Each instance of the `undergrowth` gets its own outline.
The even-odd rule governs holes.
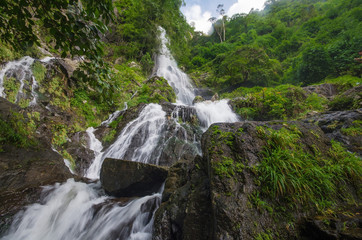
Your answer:
[[[320,211],[332,206],[336,202],[336,197],[341,199],[349,197],[342,185],[351,184],[360,189],[362,170],[360,158],[353,154],[347,151],[337,142],[332,141],[332,145],[329,150],[327,157],[322,155],[316,148],[313,154],[306,151],[300,143],[301,132],[296,129],[290,130],[283,128],[279,130],[266,129],[266,133],[267,143],[262,154],[264,159],[257,168],[259,177],[262,195],[272,198],[279,202],[288,202],[294,208],[305,206],[314,205]]]

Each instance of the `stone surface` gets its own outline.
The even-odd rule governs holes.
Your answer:
[[[326,84],[314,85],[303,87],[303,91],[304,89],[308,94],[315,93],[320,96],[323,96],[329,99],[333,97],[339,93],[338,85],[333,84],[325,83]]]
[[[361,134],[350,135],[345,132],[345,128],[346,129],[357,126],[357,121],[362,122],[362,109],[356,109],[358,110],[342,111],[328,112],[310,117],[310,118],[303,120],[305,122],[312,123],[318,125],[323,131],[329,139],[339,141],[349,150],[356,153],[360,156],[362,156],[362,138]]]
[[[139,197],[148,195],[159,191],[167,176],[167,171],[165,168],[154,165],[136,162],[108,158],[104,160],[101,170],[100,179],[103,187],[107,194],[118,197]]]
[[[194,160],[180,161],[170,168],[163,195],[162,203],[155,216],[153,240],[178,239],[221,239],[225,240],[238,239],[268,239],[272,237],[276,239],[310,239],[303,233],[304,229],[308,228],[308,224],[305,220],[308,216],[313,222],[316,218],[314,210],[292,211],[285,214],[289,216],[275,214],[264,207],[253,204],[252,200],[259,188],[256,167],[263,160],[262,153],[267,140],[258,133],[259,126],[271,128],[275,130],[296,126],[301,133],[300,143],[304,151],[312,153],[317,147],[322,155],[328,154],[331,145],[330,140],[324,133],[319,126],[313,123],[298,121],[285,122],[281,121],[272,121],[268,122],[246,122],[213,124],[202,138],[203,157],[197,156]],[[242,164],[243,168],[233,172],[228,176],[220,175],[216,169],[225,158],[230,159],[233,167],[237,164]],[[265,204],[273,206],[272,199],[259,199]],[[338,239],[359,239],[357,238],[343,238],[344,232],[338,232]],[[359,226],[348,236],[355,236],[360,230]],[[351,222],[360,221],[355,218]],[[218,126],[215,130],[213,126]]]

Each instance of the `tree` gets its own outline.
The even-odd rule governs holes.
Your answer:
[[[62,0],[2,0],[0,3],[0,39],[10,45],[16,50],[21,50],[34,45],[40,46],[40,34],[46,35],[50,40],[49,46],[52,46],[61,53],[62,58],[68,55],[75,56],[81,56],[87,59],[83,65],[83,71],[79,73],[78,77],[82,77],[102,87],[107,87],[106,79],[109,77],[109,71],[102,59],[103,49],[101,39],[102,35],[108,30],[106,26],[113,17],[113,9],[112,0],[80,0],[76,1]]]
[[[214,17],[209,18],[209,21],[212,22],[213,26],[219,37],[221,42],[225,41],[225,22],[226,18],[225,11],[223,8],[223,4],[219,4],[216,11],[221,15],[221,19],[216,19],[218,18]]]

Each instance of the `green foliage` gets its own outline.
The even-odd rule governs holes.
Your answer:
[[[68,139],[67,132],[67,128],[65,125],[59,124],[54,124],[56,125],[52,125],[52,135],[53,133],[52,141],[52,145],[57,147],[61,146],[66,143]]]
[[[241,115],[244,119],[259,120],[288,119],[303,117],[307,112],[314,111],[322,111],[326,109],[327,100],[315,94],[308,95],[302,88],[291,85],[280,85],[274,88],[264,88],[256,87],[248,89],[241,87],[228,94],[223,94],[222,97],[234,97],[232,104],[236,112]]]
[[[361,49],[362,39],[360,32],[362,25],[359,14],[361,11],[362,3],[358,1],[340,0],[330,0],[326,1],[318,0],[297,1],[293,0],[280,0],[276,1],[269,1],[263,11],[252,11],[247,14],[237,14],[226,19],[226,41],[222,43],[226,48],[219,52],[216,47],[220,45],[217,32],[210,36],[199,35],[195,33],[191,43],[192,47],[191,54],[192,63],[187,67],[190,73],[197,72],[202,76],[202,72],[210,74],[207,78],[201,79],[201,84],[217,91],[228,92],[240,86],[274,86],[281,83],[292,83],[296,85],[316,83],[328,77],[332,78],[345,75],[360,77],[362,73],[362,65],[353,59],[359,57],[358,53]]]
[[[214,162],[213,161],[212,166],[216,175],[223,177],[227,177],[231,178],[232,177],[238,172],[242,172],[245,166],[244,165],[244,164],[238,162],[234,162],[233,159],[226,157],[223,156],[222,160],[218,162]]]
[[[352,126],[351,126],[347,128],[342,128],[341,131],[344,134],[350,136],[361,136],[362,134],[362,122],[361,120],[357,120],[352,122]]]
[[[4,80],[3,84],[4,88],[4,92],[6,95],[7,100],[13,103],[15,103],[17,99],[16,99],[18,91],[20,87],[20,82],[19,82],[14,78],[12,77],[8,78],[5,76],[4,75]]]
[[[355,155],[346,151],[338,142],[332,142],[332,146],[329,151],[329,157],[323,157],[317,148],[313,153],[306,152],[299,140],[301,133],[296,128],[292,129],[283,128],[278,130],[267,129],[267,146],[265,146],[263,154],[264,158],[257,169],[258,171],[261,189],[263,194],[279,201],[286,201],[292,203],[293,207],[303,206],[307,206],[311,203],[321,210],[329,206],[336,200],[336,196],[344,197],[344,191],[338,187],[340,183],[349,183],[360,184],[362,171],[360,159]]]
[[[46,67],[38,61],[36,61],[32,66],[32,71],[33,75],[38,83],[41,84],[45,77],[45,75],[47,71]]]
[[[333,84],[338,85],[340,90],[343,91],[353,87],[359,86],[361,83],[361,78],[348,75],[344,75],[336,78],[328,78],[323,82],[325,83],[329,83]]]
[[[37,143],[34,137],[36,129],[36,125],[35,121],[38,120],[36,112],[34,116],[30,115],[26,118],[20,113],[12,112],[7,120],[0,119],[0,146],[6,144],[11,144],[20,147],[28,147],[35,146]],[[0,147],[0,151],[2,150]]]
[[[104,142],[109,143],[113,141],[117,132],[116,131],[115,129],[111,129],[113,130],[109,131],[109,133],[104,136],[102,140]]]

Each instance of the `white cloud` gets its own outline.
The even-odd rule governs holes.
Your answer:
[[[212,17],[211,13],[208,11],[202,13],[201,6],[199,5],[194,5],[189,8],[184,9],[184,14],[189,24],[194,26],[196,31],[201,31],[205,33],[210,33],[212,25],[208,20],[208,19]]]
[[[232,15],[239,13],[249,13],[252,8],[262,10],[265,2],[265,0],[238,0],[238,2],[232,5],[227,12],[228,17],[232,17]]]

